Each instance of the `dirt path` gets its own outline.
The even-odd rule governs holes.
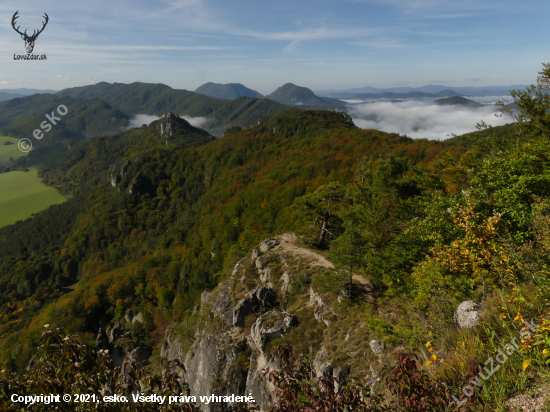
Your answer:
[[[323,256],[309,249],[296,246],[297,236],[290,233],[275,237],[281,242],[281,243],[272,250],[280,252],[291,257],[298,257],[305,260],[312,265],[327,268],[334,268],[334,265]]]

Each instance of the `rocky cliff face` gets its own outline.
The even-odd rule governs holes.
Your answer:
[[[230,277],[213,291],[206,291],[202,294],[200,308],[195,309],[200,320],[193,336],[181,338],[176,331],[178,325],[171,325],[166,332],[160,356],[167,360],[179,359],[187,369],[185,379],[190,386],[192,395],[252,395],[263,411],[275,400],[275,387],[258,374],[265,368],[278,369],[280,365],[275,353],[276,345],[284,341],[305,348],[316,355],[315,368],[317,374],[331,373],[344,383],[350,374],[350,366],[340,361],[333,361],[334,353],[326,348],[340,331],[335,327],[339,316],[330,305],[337,304],[336,293],[332,299],[317,291],[315,285],[311,285],[311,277],[320,272],[333,269],[332,264],[316,252],[296,245],[297,238],[292,234],[286,234],[263,242],[235,266]],[[231,404],[200,404],[201,409],[208,412],[226,411]],[[356,351],[364,353],[369,348],[366,340]],[[376,359],[370,351],[371,358]]]

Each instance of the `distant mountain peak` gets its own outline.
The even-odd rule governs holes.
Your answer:
[[[346,103],[335,99],[318,97],[313,91],[308,88],[296,85],[292,83],[287,83],[277,89],[267,97],[279,103],[295,106],[338,106],[343,105]]]
[[[220,99],[233,100],[240,97],[249,97],[260,98],[264,96],[256,91],[248,88],[243,85],[238,83],[221,84],[210,82],[204,84],[195,90],[195,93],[199,93],[207,96]]]

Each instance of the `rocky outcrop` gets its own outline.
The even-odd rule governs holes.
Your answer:
[[[323,300],[319,294],[318,294],[310,287],[309,291],[310,297],[309,305],[314,307],[314,317],[318,322],[322,322],[329,326],[332,321],[335,320],[335,315],[325,302]]]
[[[132,324],[135,323],[143,323],[143,314],[140,312],[134,316],[132,320]]]
[[[120,323],[118,323],[112,328],[108,329],[104,332],[100,327],[96,340],[96,347],[99,349],[108,350],[112,360],[114,367],[121,367],[126,359],[130,364],[143,363],[151,356],[152,352],[150,348],[144,346],[134,347],[132,343],[132,336],[130,332],[124,332]],[[125,312],[126,321],[130,323],[135,320],[131,310]],[[132,321],[127,321],[131,317]],[[140,312],[139,316],[142,317]]]
[[[280,241],[274,238],[270,238],[265,240],[260,244],[260,251],[263,252],[267,252],[267,251],[272,249],[281,243],[280,242]]]
[[[275,302],[277,297],[275,293],[271,288],[259,286],[251,292],[247,297],[239,302],[233,310],[233,326],[244,327],[244,323],[245,317],[251,313],[268,307]]]
[[[245,339],[237,337],[232,338],[226,330],[218,333],[205,333],[197,340],[193,344],[185,357],[184,363],[187,371],[185,378],[190,387],[192,394],[238,395],[244,395],[247,387],[248,370],[240,365],[238,357],[246,356],[247,345]],[[216,403],[203,404],[199,402],[198,406],[205,412],[218,412],[226,411],[231,404],[224,405]]]
[[[379,340],[371,340],[370,343],[369,342],[372,351],[375,355],[379,355],[382,354],[385,348],[385,346],[383,342]]]
[[[163,343],[160,354],[162,358],[169,361],[178,360],[184,360],[184,351],[183,346],[178,339],[174,334],[173,327],[172,323],[166,330]]]
[[[178,117],[174,113],[168,112],[162,116],[160,124],[158,125],[159,131],[161,137],[171,137],[173,134],[175,129],[174,125]]]
[[[289,330],[291,326],[295,326],[297,323],[297,319],[295,316],[285,312],[281,312],[274,310],[264,314],[257,318],[256,322],[251,326],[251,340],[259,351],[263,351],[266,343],[272,340],[280,338]]]
[[[109,169],[111,173],[110,176],[110,182],[113,187],[116,187],[124,176],[129,167],[131,163],[128,159],[119,169],[115,164],[110,165]]]
[[[178,337],[173,324],[166,331],[160,357],[167,360],[177,359],[184,364],[187,372],[183,377],[189,385],[192,395],[252,395],[262,411],[267,411],[270,405],[276,398],[275,387],[266,379],[261,378],[260,373],[264,368],[280,369],[280,361],[271,349],[267,350],[269,342],[283,337],[300,324],[296,315],[287,310],[283,301],[291,290],[291,276],[289,261],[295,262],[296,256],[319,261],[322,257],[294,245],[295,236],[290,234],[277,238],[269,238],[264,241],[246,257],[236,264],[229,278],[212,290],[205,290],[201,295],[201,302],[192,312],[201,321],[193,336],[187,335]],[[335,315],[323,299],[311,289],[310,294],[310,308],[306,307],[301,315],[312,316],[327,325],[335,319]],[[330,367],[330,373],[337,377],[339,382],[344,382],[350,371],[344,367],[332,367],[328,358],[323,362]],[[204,404],[199,403],[199,407],[206,412],[227,411],[231,404],[222,405],[214,403]],[[273,277],[282,266],[288,268],[277,278]],[[282,253],[282,247],[288,244],[289,254]],[[192,344],[188,350],[183,350],[188,344]]]
[[[477,325],[480,320],[481,304],[477,302],[469,301],[465,301],[460,304],[455,313],[454,318],[455,322],[459,328],[469,328]]]
[[[133,312],[131,308],[130,308],[126,310],[125,315],[125,320],[129,323],[131,324],[133,320]]]

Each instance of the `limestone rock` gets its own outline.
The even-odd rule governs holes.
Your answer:
[[[271,277],[272,268],[268,267],[267,268],[260,272],[260,280],[264,283],[270,283]]]
[[[120,338],[121,334],[121,327],[119,323],[118,323],[111,329],[107,329],[107,335],[108,339],[111,344],[115,341]]]
[[[280,290],[281,293],[286,294],[290,292],[291,285],[290,284],[290,273],[288,270],[284,272],[281,277],[282,283]]]
[[[161,355],[161,358],[171,361],[177,359],[181,361],[183,358],[184,349],[178,338],[174,336],[173,329],[173,325],[169,325],[165,333],[163,344],[160,355]]]
[[[454,318],[456,324],[461,328],[469,328],[477,325],[480,320],[481,304],[477,302],[469,301],[465,301],[460,304],[455,313]]]
[[[262,252],[266,252],[271,249],[275,247],[281,243],[276,239],[274,238],[270,238],[265,240],[260,244],[260,249]]]
[[[162,120],[159,126],[160,132],[160,136],[163,137],[168,137],[172,136],[173,133],[175,128],[173,124],[174,123],[176,122],[177,117],[174,113],[168,112],[163,115],[161,120]]]
[[[184,362],[187,371],[185,378],[191,390],[191,394],[199,398],[199,395],[215,393],[219,395],[228,395],[233,394],[241,396],[245,394],[248,371],[234,368],[237,357],[247,349],[246,340],[238,339],[234,340],[225,332],[213,334],[209,333],[203,335],[201,339],[195,341],[186,355]],[[197,404],[204,412],[225,412],[230,404],[211,403],[207,404],[199,402]],[[227,382],[227,388],[221,389],[212,387],[214,381],[222,381]]]
[[[318,294],[310,286],[310,298],[309,305],[314,307],[314,317],[318,322],[322,322],[329,326],[331,321],[335,319],[335,315],[334,314],[322,299],[320,295]]]
[[[332,363],[328,357],[328,353],[325,347],[322,347],[320,351],[317,354],[313,362],[313,368],[315,372],[317,378],[321,377],[324,374],[328,374],[332,372]]]
[[[237,304],[233,310],[233,325],[235,326],[244,327],[244,320],[247,315],[261,308],[265,308],[275,302],[276,298],[276,294],[271,288],[260,286],[258,286],[244,299]]]
[[[126,321],[131,324],[133,320],[133,312],[131,308],[127,309],[124,316]]]
[[[262,270],[267,266],[268,262],[267,258],[264,257],[264,256],[260,256],[256,259],[255,264],[258,270]]]
[[[132,320],[132,323],[137,323],[135,322],[143,323],[143,316],[142,312],[140,312],[134,316]]]
[[[251,338],[258,350],[262,352],[267,342],[280,338],[293,326],[297,324],[297,318],[293,315],[286,312],[280,312],[275,309],[260,316],[252,326],[251,329]]]
[[[260,255],[260,253],[258,249],[253,249],[252,252],[251,256],[252,260],[256,260]]]
[[[276,399],[276,390],[273,384],[265,379],[262,379],[258,373],[265,368],[280,369],[281,366],[275,356],[267,356],[262,352],[253,351],[250,360],[250,368],[247,376],[245,393],[247,394],[251,393],[257,404],[261,409],[261,411],[268,411],[270,406]]]
[[[378,340],[371,340],[370,343],[369,342],[372,351],[375,355],[379,355],[380,354],[384,351],[385,347],[384,343],[382,341]]]
[[[209,289],[206,289],[202,292],[201,297],[201,301],[204,305],[204,303],[208,303],[209,297]]]

